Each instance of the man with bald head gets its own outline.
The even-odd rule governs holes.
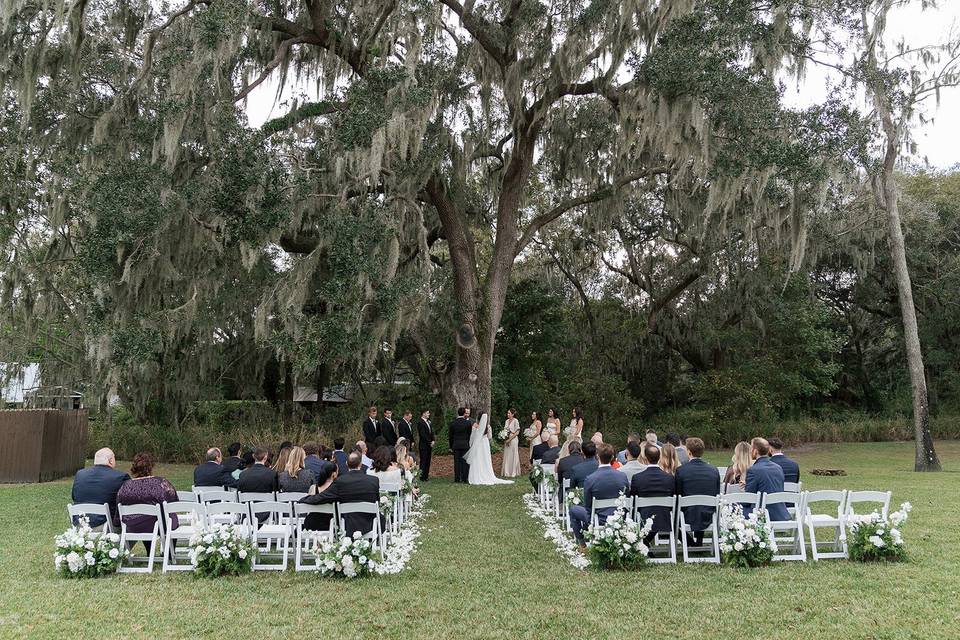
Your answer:
[[[212,487],[221,486],[233,488],[237,487],[237,479],[233,477],[231,471],[222,465],[222,453],[218,448],[214,447],[207,450],[204,462],[196,467],[194,473],[194,480],[193,484],[197,486]]]
[[[117,494],[124,481],[131,479],[128,474],[115,469],[116,463],[114,452],[108,448],[103,448],[94,453],[94,466],[79,470],[75,477],[71,496],[73,504],[108,504],[114,525],[119,528],[119,519],[117,511]],[[105,517],[96,515],[89,515],[89,523],[91,527],[99,527],[105,523]]]

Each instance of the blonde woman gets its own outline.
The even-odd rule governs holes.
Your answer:
[[[724,480],[724,484],[740,484],[742,489],[745,485],[747,470],[752,466],[751,447],[749,443],[742,441],[736,445],[731,461],[732,465],[728,467]]]
[[[278,477],[280,490],[284,492],[308,492],[311,486],[313,486],[316,480],[314,473],[310,470],[305,468],[305,461],[306,455],[304,449],[298,446],[295,446],[290,449],[284,470],[280,472]]]
[[[680,467],[679,458],[676,449],[672,444],[668,443],[663,445],[658,465],[662,470],[672,475],[676,475],[676,470]]]
[[[413,458],[409,453],[409,441],[405,438],[400,438],[397,443],[395,450],[396,452],[397,463],[406,473],[416,464]]]
[[[279,474],[285,470],[292,447],[292,445],[288,446],[281,446],[276,459],[273,464],[272,469]]]
[[[505,429],[507,433],[507,437],[504,444],[502,467],[502,471],[501,475],[505,478],[511,478],[519,476],[521,473],[518,442],[518,438],[520,434],[520,426],[518,421],[515,416],[515,412],[512,408],[507,410],[506,414]]]

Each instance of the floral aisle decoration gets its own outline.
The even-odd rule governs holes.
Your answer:
[[[539,464],[534,464],[531,468],[529,474],[529,478],[531,482],[534,486],[538,487],[543,480],[545,473],[541,465]]]
[[[867,515],[851,514],[847,516],[848,542],[849,556],[851,560],[864,562],[873,561],[898,561],[905,558],[906,554],[901,528],[906,521],[913,506],[908,502],[900,504],[900,509],[885,517],[877,511]]]
[[[382,575],[398,574],[404,570],[417,547],[419,538],[421,534],[421,522],[432,513],[427,507],[430,498],[429,494],[421,494],[414,501],[407,517],[397,532],[391,536],[381,560],[376,567],[376,574]]]
[[[378,505],[381,515],[388,516],[392,516],[394,510],[396,498],[390,494],[381,494]]]
[[[203,577],[218,577],[228,575],[239,575],[250,572],[255,551],[247,526],[234,524],[221,524],[217,523],[199,529],[190,537],[188,545],[188,554],[196,575]]]
[[[583,488],[576,487],[578,488],[571,488],[566,491],[564,498],[568,509],[573,506],[583,506],[584,495]]]
[[[765,512],[755,507],[748,516],[744,516],[742,504],[722,502],[719,520],[720,539],[719,546],[724,564],[742,567],[757,567],[769,564],[777,550],[773,529],[767,521]]]
[[[588,553],[593,563],[602,569],[610,570],[615,569],[627,570],[639,568],[646,564],[649,549],[643,541],[653,528],[653,518],[648,518],[643,524],[632,519],[627,506],[627,498],[621,494],[614,513],[610,515],[604,523],[589,527],[584,533]]]
[[[55,537],[54,566],[61,576],[75,578],[93,578],[116,572],[122,560],[130,554],[120,547],[120,536],[114,533],[103,533],[92,531],[87,517],[80,517],[76,526],[72,526],[63,533]]]
[[[539,521],[544,528],[544,538],[553,542],[557,550],[573,567],[583,570],[589,566],[590,560],[582,553],[572,537],[563,530],[561,520],[555,516],[552,511],[544,508],[536,494],[528,493],[523,496],[523,500],[528,513],[535,519]]]

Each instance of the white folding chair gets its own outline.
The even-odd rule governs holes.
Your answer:
[[[556,497],[556,490],[551,490],[549,482],[546,480],[547,476],[552,476],[556,477],[555,464],[542,464],[541,467],[544,474],[544,480],[541,481],[539,489],[541,502],[544,507],[548,509],[553,509],[553,501]]]
[[[288,502],[248,502],[251,516],[250,524],[253,528],[252,539],[257,551],[252,564],[253,570],[286,570],[288,562],[289,544],[292,532],[291,519],[293,512],[292,504]],[[279,556],[279,562],[261,562],[263,558]],[[275,539],[277,543],[277,552],[272,552],[272,543]],[[259,525],[261,513],[267,515]],[[260,545],[261,540],[267,543],[265,547]]]
[[[78,518],[84,516],[88,516],[88,523],[90,515],[105,517],[104,523],[95,527],[90,527],[94,531],[98,531],[106,533],[113,533],[114,531],[110,509],[107,503],[100,504],[90,503],[67,504],[69,518],[72,527],[74,524],[74,517]]]
[[[197,497],[197,501],[202,501],[201,496],[202,494],[213,491],[224,491],[225,487],[221,485],[214,485],[210,486],[204,485],[192,485],[191,490]]]
[[[845,513],[849,515],[857,513],[856,509],[854,505],[859,504],[879,504],[881,507],[881,514],[885,519],[888,515],[890,502],[892,497],[892,492],[870,491],[848,491]]]
[[[560,504],[558,517],[561,521],[563,530],[566,531],[570,530],[569,515],[569,509],[567,503],[567,496],[571,488],[571,480],[568,478],[564,478],[562,482],[562,495],[557,497]]]
[[[676,542],[676,529],[674,525],[676,521],[677,496],[661,497],[641,497],[637,496],[633,498],[634,514],[634,520],[642,525],[643,521],[640,509],[652,507],[668,507],[670,511],[670,532],[657,532],[649,546],[651,554],[648,558],[651,563],[677,563]],[[652,554],[665,545],[668,556],[656,556]],[[666,535],[666,541],[662,537]]]
[[[205,504],[194,501],[177,501],[163,504],[165,528],[166,532],[162,568],[163,572],[174,571],[188,571],[194,569],[186,553],[177,556],[179,550],[187,551],[187,547],[178,547],[177,542],[182,541],[188,542],[195,532],[203,525],[205,518]],[[176,514],[179,524],[178,528],[173,529],[172,518]],[[178,559],[185,560],[185,563],[179,563]]]
[[[340,530],[346,531],[344,515],[358,513],[373,514],[373,526],[370,532],[363,534],[362,538],[370,540],[384,552],[386,551],[385,537],[381,529],[380,522],[380,517],[379,504],[371,502],[358,502],[354,503],[337,503],[337,512],[339,516]],[[352,531],[347,534],[352,536]]]
[[[722,482],[724,481],[723,480],[726,476],[726,474],[728,467],[717,467],[721,481]]]
[[[272,502],[276,501],[276,492],[238,492],[238,501],[242,503],[251,502]]]
[[[719,496],[692,495],[690,496],[680,496],[677,505],[679,513],[679,534],[681,538],[684,563],[720,563],[719,535],[718,522]],[[687,524],[683,509],[692,506],[713,507],[713,512],[710,526],[702,532],[710,535],[710,547],[703,544],[698,547],[689,545],[687,538],[694,533],[693,529]],[[690,556],[690,550],[699,551],[713,551],[710,556]]]
[[[612,508],[616,508],[620,498],[612,498],[610,499],[594,499],[591,504],[591,509],[590,520],[591,526],[599,526],[599,518],[597,511],[601,509]],[[628,512],[631,507],[628,502]]]
[[[249,535],[250,525],[250,503],[224,502],[211,502],[206,504],[206,519],[209,524],[234,525],[239,525],[246,529],[240,529]]]
[[[802,493],[802,482],[784,482],[784,492],[793,493]]]
[[[848,552],[845,528],[845,513],[847,497],[847,491],[825,490],[802,493],[803,511],[802,520],[806,525],[812,557],[816,561],[821,559],[840,558],[848,558]],[[817,540],[815,531],[819,528],[826,528],[833,531],[833,539],[822,543]],[[825,513],[814,511],[813,504],[823,503],[830,504],[833,508]],[[830,545],[830,551],[820,551],[821,543]]]
[[[178,502],[198,502],[197,494],[193,491],[183,491],[177,490]]]
[[[743,493],[743,489],[741,487],[739,483],[727,483],[723,485],[723,491],[724,495],[732,493]]]
[[[792,516],[796,513],[800,503],[800,495],[802,492],[802,482],[784,482],[784,492],[796,494],[796,499],[786,503],[788,511]],[[802,523],[802,511],[799,517]]]
[[[763,493],[762,507],[766,513],[766,518],[772,529],[778,549],[777,553],[773,555],[772,560],[777,561],[806,561],[807,557],[803,528],[803,496],[792,492]],[[775,521],[770,518],[769,507],[773,504],[783,504],[788,507],[795,504],[797,506],[791,514],[792,519],[784,521]],[[793,553],[782,553],[780,549],[791,548]],[[783,533],[789,536],[777,536]]]
[[[120,545],[122,549],[130,549],[130,554],[126,559],[121,561],[117,571],[121,573],[152,573],[156,554],[164,548],[163,521],[163,516],[160,505],[154,504],[138,504],[134,505],[117,505],[121,521]],[[124,518],[130,516],[154,516],[154,523],[150,532],[144,533],[130,532]],[[138,541],[143,543],[146,550],[146,555],[140,556],[133,554],[133,548]],[[134,566],[139,562],[146,562],[145,566]],[[127,562],[132,566],[123,566]]]
[[[393,535],[399,531],[399,527],[401,523],[401,513],[402,507],[401,503],[402,495],[402,482],[389,482],[381,481],[380,486],[380,495],[390,495],[393,499],[393,508],[391,513],[387,514],[387,520],[385,528],[385,534]]]
[[[280,502],[288,502],[293,503],[298,502],[309,494],[305,492],[277,492],[275,497],[275,501]]]
[[[760,507],[762,499],[762,494],[751,492],[738,492],[725,493],[722,497],[723,501],[731,504],[738,503],[744,506],[746,512],[746,507],[749,506],[756,508]]]
[[[238,492],[234,489],[227,490],[215,490],[205,491],[198,494],[199,501],[207,504],[221,502],[230,503],[234,503],[238,502]]]
[[[335,526],[338,520],[335,504],[311,505],[299,503],[292,503],[296,525],[295,571],[308,571],[316,569],[315,561],[310,564],[304,564],[305,559],[315,559],[314,552],[316,543],[323,540],[334,540]],[[303,525],[306,516],[312,513],[325,513],[331,515],[329,529],[325,531],[312,530],[304,529]]]

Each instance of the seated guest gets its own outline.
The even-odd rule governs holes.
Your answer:
[[[395,456],[398,464],[403,471],[408,471],[416,465],[414,458],[411,454],[409,440],[403,437],[399,437],[395,449]]]
[[[658,465],[661,469],[672,475],[675,474],[680,465],[674,445],[673,445],[668,442],[662,447]]]
[[[225,469],[222,464],[222,455],[220,449],[214,447],[207,450],[205,462],[197,466],[194,471],[194,485],[208,487],[212,486],[237,487],[237,481],[229,470]]]
[[[355,450],[359,452],[361,455],[362,466],[365,467],[364,471],[372,468],[373,464],[373,460],[368,457],[368,448],[366,442],[362,441],[358,441],[355,446]]]
[[[264,447],[258,447],[253,453],[254,463],[242,471],[239,476],[237,487],[241,492],[270,493],[278,490],[278,474],[266,464],[270,454]]]
[[[539,461],[542,463],[543,454],[551,448],[548,440],[545,440],[540,443],[536,445],[532,448],[532,458],[534,462]]]
[[[108,504],[110,509],[112,524],[119,527],[119,519],[117,513],[117,494],[124,482],[130,479],[129,474],[115,469],[116,463],[113,451],[108,448],[101,448],[94,454],[94,466],[79,470],[76,474],[72,490],[71,499],[74,504],[88,503],[97,505]],[[91,514],[88,518],[90,527],[99,527],[105,523],[105,517]],[[77,524],[77,516],[73,524]]]
[[[591,512],[594,499],[611,499],[616,498],[628,488],[626,476],[610,466],[615,457],[615,450],[611,445],[603,444],[598,447],[596,455],[599,460],[598,468],[584,480],[584,504],[571,506],[569,512],[571,526],[576,540],[581,546],[585,543],[583,530],[589,526],[591,519]],[[615,511],[614,506],[595,510],[600,524],[605,523],[608,517]]]
[[[347,458],[347,454],[344,450],[345,440],[342,436],[334,439],[333,461],[338,467],[340,473],[346,473],[347,469],[346,462]]]
[[[676,479],[674,475],[668,472],[659,465],[662,452],[656,446],[646,443],[643,454],[646,460],[650,463],[647,469],[641,473],[634,474],[631,481],[630,496],[649,497],[673,497],[676,492]],[[672,525],[669,507],[645,507],[640,509],[640,520],[642,524],[650,517],[655,519],[650,533],[645,539],[645,544],[650,545],[657,532],[670,532]]]
[[[564,479],[569,479],[573,468],[585,460],[582,454],[581,443],[576,441],[571,441],[569,445],[569,455],[559,460],[555,469],[560,489],[562,491]]]
[[[636,474],[644,471],[649,465],[644,458],[640,442],[635,440],[627,443],[627,449],[626,462],[619,470],[625,474],[629,481]]]
[[[678,434],[672,433],[668,433],[666,436],[666,442],[674,447],[678,463],[678,466],[684,464],[689,461],[689,456],[685,448],[682,444],[681,438]]]
[[[720,476],[717,468],[701,459],[704,452],[704,442],[699,438],[688,438],[687,445],[690,461],[679,468],[676,473],[677,493],[681,496],[701,495],[716,496],[720,494]],[[692,530],[692,542],[697,546],[702,544],[703,532],[711,526],[715,511],[714,507],[696,506],[690,506],[683,509],[685,520]]]
[[[316,495],[325,492],[339,475],[339,470],[336,464],[332,462],[323,462],[319,472],[316,477],[316,484],[309,490],[309,495]],[[320,513],[310,513],[305,517],[303,526],[305,530],[320,531],[328,531],[332,518],[332,514]]]
[[[304,466],[314,474],[314,477],[316,477],[322,465],[323,460],[321,459],[320,452],[321,447],[315,442],[311,441],[304,444],[303,450],[305,454]]]
[[[361,502],[378,503],[380,495],[379,489],[380,481],[376,476],[365,473],[360,470],[361,464],[361,454],[355,451],[349,454],[347,462],[348,466],[348,473],[339,476],[322,492],[304,497],[301,502],[306,504],[355,503]],[[373,529],[373,514],[344,514],[345,533],[352,536],[354,532],[367,533]]]
[[[742,441],[736,445],[731,461],[731,465],[727,469],[723,482],[726,484],[739,484],[742,491],[746,478],[746,474],[753,463],[751,455],[751,449],[749,443]]]
[[[775,493],[784,491],[784,474],[782,468],[769,459],[769,445],[764,438],[754,438],[751,442],[751,453],[754,463],[747,472],[745,491],[751,493]],[[768,510],[771,520],[776,521],[791,520],[785,503],[770,504]],[[752,505],[744,505],[744,515],[748,516],[752,511]]]
[[[768,441],[770,449],[770,457],[771,461],[777,464],[783,469],[785,482],[789,482],[796,483],[800,482],[800,469],[798,463],[782,453],[783,443],[781,439],[776,437],[771,437]]]
[[[557,434],[551,434],[548,439],[547,443],[549,448],[542,453],[541,464],[556,464],[560,456],[561,448]]]
[[[287,465],[290,453],[292,449],[292,444],[286,443],[282,443],[272,467],[278,474],[285,470]]]
[[[597,446],[604,444],[603,437],[601,432],[597,431],[591,437],[591,441]]]
[[[165,502],[176,502],[178,498],[177,492],[171,483],[163,477],[153,475],[154,457],[148,453],[138,453],[134,457],[130,472],[133,477],[122,484],[117,496],[117,504],[126,506],[140,504],[161,504]],[[150,533],[153,529],[156,520],[154,516],[140,515],[132,515],[123,517],[123,522],[130,533]],[[172,524],[175,530],[179,525],[177,515],[172,515]],[[149,543],[144,543],[149,556],[152,550]]]
[[[630,442],[640,443],[642,439],[639,434],[635,432],[630,432],[627,437],[627,447],[617,453],[617,459],[621,466],[625,466],[629,461],[627,455]]]
[[[307,492],[311,486],[315,484],[315,474],[304,466],[305,456],[306,458],[304,449],[298,446],[293,446],[288,455],[286,468],[278,474],[278,480],[280,491],[289,492]]]
[[[688,451],[686,446],[686,442],[688,437],[686,434],[680,434],[679,438],[681,443],[679,447],[677,447],[678,451],[678,456],[682,465],[689,461],[689,456]]]
[[[396,484],[401,482],[401,470],[398,464],[393,461],[394,449],[386,445],[380,447],[375,450],[373,460],[373,467],[367,473],[377,477],[381,485],[388,484]]]
[[[243,469],[244,467],[243,461],[240,455],[243,446],[238,442],[234,442],[229,445],[228,450],[228,457],[223,460],[222,466],[231,473]]]
[[[596,458],[597,446],[593,441],[587,441],[582,444],[581,448],[584,459],[585,460],[572,468],[569,473],[569,477],[571,481],[571,488],[583,487],[585,479],[597,470],[599,464]]]
[[[656,433],[653,429],[648,429],[646,432],[645,439],[647,443],[652,444],[660,448],[662,447],[662,443],[659,440]]]
[[[241,457],[243,464],[243,469],[252,466],[255,462],[254,455],[254,451],[251,449],[246,449]]]

